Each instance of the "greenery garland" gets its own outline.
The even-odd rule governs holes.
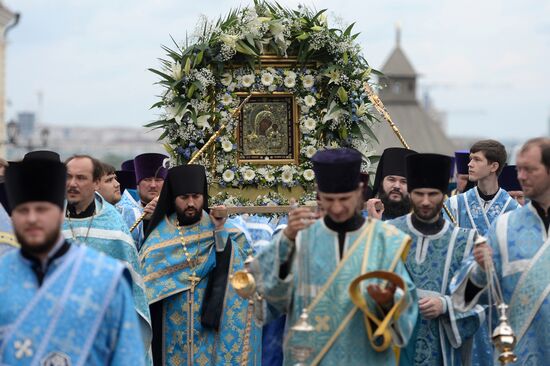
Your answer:
[[[176,164],[185,164],[223,124],[227,127],[214,144],[214,157],[201,156],[200,163],[208,167],[209,181],[223,187],[245,188],[250,187],[268,188],[301,186],[308,193],[314,188],[314,176],[310,160],[317,150],[329,147],[354,147],[363,153],[366,169],[373,156],[376,139],[371,128],[377,121],[371,113],[371,105],[362,87],[374,72],[362,56],[360,46],[354,41],[359,34],[352,34],[353,24],[343,30],[329,27],[324,10],[317,12],[301,6],[296,10],[289,10],[276,3],[256,0],[252,6],[232,11],[214,24],[203,17],[191,44],[173,49],[163,46],[168,58],[161,59],[162,69],[149,69],[159,76],[163,91],[159,101],[152,106],[161,110],[160,119],[145,126],[164,130],[160,138]],[[239,103],[238,93],[267,93],[286,92],[294,95],[299,106],[300,148],[299,165],[257,164],[237,164],[237,145],[235,133],[238,121],[231,113]],[[278,55],[282,58],[295,57],[296,61],[292,67],[267,67],[262,64],[262,55]],[[282,202],[283,197],[274,192],[268,199]],[[240,204],[257,204],[264,197],[260,195],[256,201]],[[220,200],[227,201],[233,197],[220,196]]]

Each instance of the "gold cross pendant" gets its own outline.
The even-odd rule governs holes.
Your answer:
[[[200,282],[201,278],[193,274],[194,275],[189,276],[188,279],[191,283],[191,289],[190,289],[193,294],[196,285]]]

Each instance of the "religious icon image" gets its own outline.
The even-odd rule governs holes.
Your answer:
[[[238,130],[239,156],[239,161],[246,162],[260,162],[265,163],[266,157],[272,163],[283,163],[294,162],[297,158],[297,130],[295,123],[296,108],[293,96],[289,95],[263,95],[252,97],[244,107],[241,113]]]

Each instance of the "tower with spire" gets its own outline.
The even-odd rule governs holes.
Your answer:
[[[379,79],[379,83],[384,86],[379,95],[386,107],[393,121],[398,127],[401,133],[412,149],[421,152],[427,152],[451,155],[455,152],[455,145],[445,134],[440,124],[433,119],[421,105],[416,97],[417,74],[401,46],[401,29],[398,24],[396,28],[395,47],[381,69],[384,75]],[[402,145],[387,123],[380,118],[381,123],[374,127],[374,132],[379,140],[378,153],[389,147],[401,147]]]

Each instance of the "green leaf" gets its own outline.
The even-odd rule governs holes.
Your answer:
[[[236,44],[235,49],[239,52],[247,55],[254,56],[258,56],[257,52],[254,50],[244,42],[241,40],[240,40],[236,42]]]
[[[163,126],[171,123],[167,120],[156,120],[158,121],[151,122],[144,125],[144,127],[148,127]]]
[[[199,65],[202,61],[204,55],[204,51],[200,51],[197,55],[195,59],[194,66],[195,66]]]
[[[362,132],[372,139],[374,141],[377,143],[379,143],[379,141],[375,134],[374,133],[371,128],[366,125],[363,125]]]
[[[344,64],[347,64],[349,59],[348,53],[346,50],[343,55],[343,60]]]
[[[317,26],[312,26],[310,29],[314,31],[318,32],[323,30],[323,27],[319,26],[315,25]]]
[[[309,37],[309,33],[305,32],[302,33],[298,36],[295,38],[302,41],[308,39]]]
[[[162,72],[155,69],[149,68],[148,70],[158,75],[171,82],[175,81],[174,80],[172,77]]]
[[[195,92],[196,88],[195,84],[192,84],[189,88],[187,92],[187,94],[186,94],[188,99],[191,99],[194,92]]]
[[[345,36],[349,36],[349,33],[350,35],[352,29],[355,24],[355,22],[351,24],[345,29],[347,30],[345,30],[343,35]]]
[[[346,126],[341,126],[339,130],[339,136],[343,139],[347,139],[348,135],[348,132],[346,128],[344,127]]]
[[[348,99],[348,96],[346,90],[341,86],[340,86],[337,91],[337,94],[339,98],[342,103],[347,103]]]
[[[189,56],[186,60],[184,68],[184,73],[187,75],[189,75],[191,67],[191,60]]]

